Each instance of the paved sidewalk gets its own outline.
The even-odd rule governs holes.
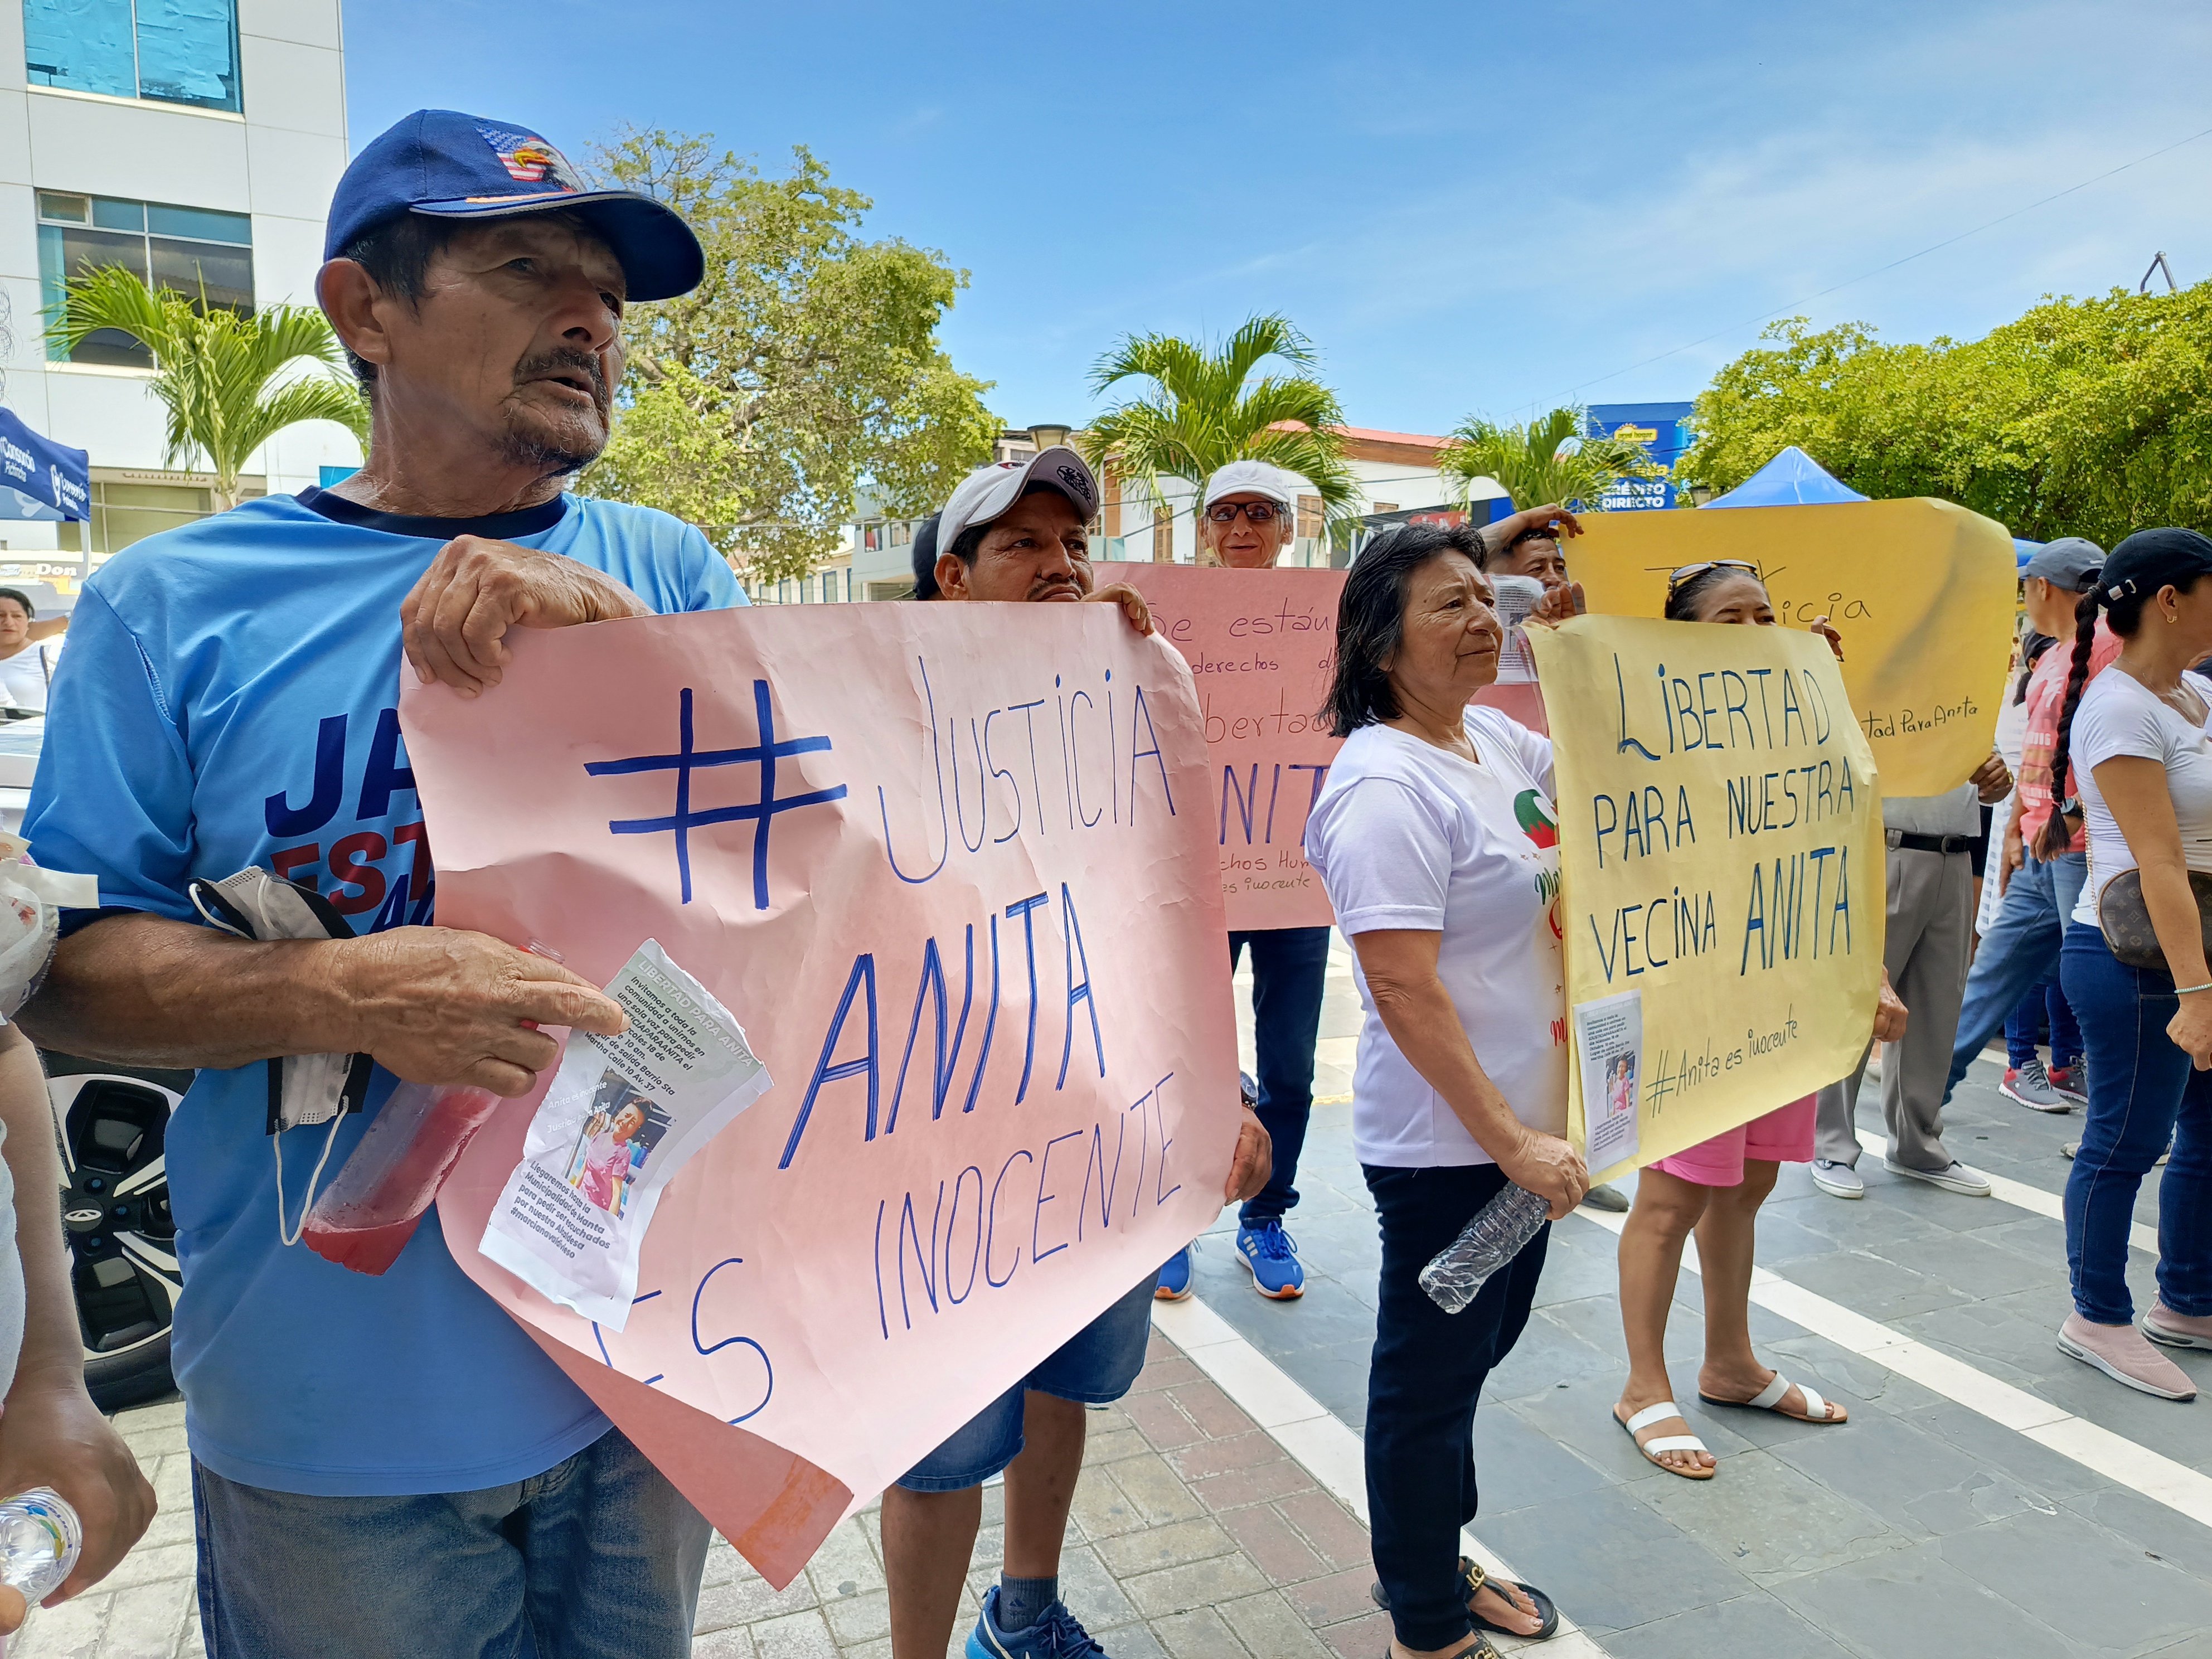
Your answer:
[[[1145,1371],[1121,1406],[1095,1412],[1061,1570],[1062,1596],[1116,1659],[1372,1659],[1388,1643],[1382,1620],[1368,1598],[1371,1577],[1365,1528],[1157,1332]],[[844,1523],[793,1585],[776,1594],[719,1540],[709,1562],[695,1659],[890,1659],[878,1517],[873,1507]],[[951,1654],[958,1655],[975,1617],[975,1597],[997,1579],[1003,1489],[987,1489],[983,1526]]]
[[[1063,1597],[1118,1659],[1370,1659],[1388,1644],[1387,1625],[1368,1599],[1371,1577],[1365,1528],[1158,1333],[1135,1389],[1120,1406],[1094,1412],[1062,1569]],[[184,1452],[180,1402],[125,1411],[116,1419],[155,1483],[162,1510],[148,1537],[99,1590],[58,1610],[37,1612],[10,1659],[179,1659],[203,1653],[197,1618],[188,1460]],[[842,1524],[797,1581],[775,1592],[718,1537],[710,1552],[700,1607],[695,1659],[889,1659],[888,1614],[877,1511],[874,1506]],[[981,1593],[996,1580],[1004,1492],[987,1490],[983,1527],[950,1655],[960,1654]]]

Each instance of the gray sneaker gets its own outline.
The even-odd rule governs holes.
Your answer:
[[[1908,1166],[1886,1157],[1884,1160],[1884,1169],[1891,1174],[1924,1182],[1958,1194],[1974,1196],[1990,1196],[1992,1189],[1988,1176],[1955,1160],[1942,1169],[1930,1170]]]
[[[2061,1096],[2084,1108],[2088,1103],[2087,1062],[2084,1057],[2075,1060],[2071,1066],[2046,1068],[2046,1076],[2052,1088]]]
[[[2008,1068],[2000,1086],[2000,1092],[2013,1102],[2037,1111],[2057,1114],[2071,1111],[2075,1102],[2054,1087],[2040,1058],[2033,1058],[2018,1068]]]
[[[1593,1209],[1615,1213],[1626,1213],[1631,1207],[1630,1199],[1608,1182],[1593,1187],[1586,1191],[1583,1204]]]
[[[1865,1191],[1863,1181],[1853,1166],[1831,1160],[1817,1159],[1811,1164],[1811,1176],[1816,1187],[1832,1196],[1843,1199],[1862,1199]]]

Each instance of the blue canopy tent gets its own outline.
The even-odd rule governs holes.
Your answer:
[[[0,519],[82,521],[89,517],[88,452],[58,444],[32,431],[13,411],[0,407]]]
[[[1760,507],[1866,501],[1869,498],[1848,488],[1826,471],[1802,448],[1791,445],[1785,447],[1735,489],[1705,503],[1701,510],[1725,507]]]

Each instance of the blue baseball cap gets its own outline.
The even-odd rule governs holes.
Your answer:
[[[561,152],[527,126],[444,110],[422,110],[411,113],[374,139],[352,161],[338,183],[327,222],[324,258],[333,258],[368,230],[404,212],[454,219],[494,218],[548,211],[573,212],[607,243],[623,266],[631,301],[672,298],[696,288],[704,274],[704,256],[696,237],[678,214],[650,196],[632,191],[588,189]]]

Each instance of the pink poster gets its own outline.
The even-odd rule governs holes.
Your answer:
[[[409,684],[401,714],[437,857],[438,922],[552,947],[574,971],[605,984],[650,938],[732,1013],[773,1079],[768,1091],[681,1164],[645,1232],[634,1301],[619,1332],[556,1306],[479,1254],[489,1214],[519,1159],[539,1094],[507,1103],[472,1144],[439,1202],[453,1252],[774,1583],[787,1583],[836,1519],[898,1476],[1202,1229],[1218,1213],[1238,1122],[1234,1036],[1216,883],[1216,802],[1191,675],[1182,658],[1105,606],[883,605],[720,611],[520,634],[505,683],[477,701]]]
[[[1334,920],[1326,893],[1302,852],[1306,820],[1340,745],[1318,713],[1329,689],[1342,569],[1245,569],[1131,563],[1108,568],[1108,573],[1143,592],[1162,633],[1188,659],[1196,684],[1210,765],[1206,808],[1230,928],[1240,931],[1328,925]]]

